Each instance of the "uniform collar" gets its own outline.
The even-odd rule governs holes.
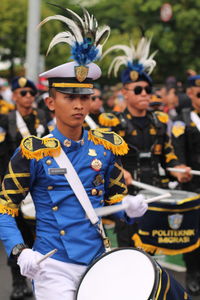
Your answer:
[[[70,139],[65,136],[59,131],[57,127],[52,131],[53,136],[59,140],[61,144],[63,149],[68,152],[70,152],[80,148],[81,147],[82,147],[87,139],[87,131],[85,130],[82,131],[82,137],[80,141],[78,142],[75,141]]]
[[[140,118],[138,117],[134,117],[130,112],[127,107],[124,111],[124,114],[128,120],[129,118],[130,120],[136,118]],[[150,112],[146,111],[146,115],[143,117],[147,117],[147,116],[149,113]]]

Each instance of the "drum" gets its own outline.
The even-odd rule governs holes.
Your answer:
[[[157,299],[158,295],[160,292],[161,269],[155,261],[154,259],[142,251],[134,248],[119,248],[106,253],[98,259],[88,268],[79,285],[76,296],[76,300],[112,300],[110,299],[120,300],[124,299],[128,300],[135,299],[140,300]]]
[[[133,235],[134,245],[141,248],[151,254],[162,254],[171,255],[189,252],[199,247],[200,243],[200,234],[199,230],[200,226],[200,195],[191,192],[175,190],[165,190],[172,194],[172,198],[149,204],[148,210],[145,215],[138,219],[138,232]],[[153,192],[145,191],[140,192],[147,199],[156,196]]]

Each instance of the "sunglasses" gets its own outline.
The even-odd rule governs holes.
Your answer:
[[[100,96],[92,96],[91,98],[94,102],[97,98],[101,100],[102,100],[102,97]]]
[[[138,86],[137,86],[133,89],[127,89],[126,87],[126,90],[133,91],[135,95],[137,95],[141,94],[144,89],[147,94],[151,94],[152,92],[152,88],[149,86],[144,87]]]
[[[28,92],[31,96],[34,96],[38,93],[36,91],[32,90],[21,90],[20,93],[21,96],[23,97],[27,95]]]
[[[199,91],[196,95],[197,98],[200,98],[200,93]]]

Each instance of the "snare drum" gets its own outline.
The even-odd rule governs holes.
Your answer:
[[[80,282],[77,290],[75,300],[123,300],[121,299],[129,300],[170,300],[191,299],[178,282],[171,277],[163,268],[159,266],[155,259],[150,256],[146,253],[138,249],[132,248],[118,248],[105,254],[98,259],[87,269]]]
[[[171,255],[189,252],[199,247],[200,243],[200,234],[199,230],[200,218],[200,195],[191,192],[175,190],[165,190],[173,195],[172,197],[161,202],[150,203],[147,211],[144,216],[138,219],[138,233],[133,235],[134,243],[136,247],[139,247],[148,252],[154,254],[164,254]],[[146,191],[139,192],[144,195],[146,199],[154,197],[156,194]]]
[[[131,299],[144,300],[156,298],[160,281],[160,268],[150,256],[142,251],[132,248],[118,248],[107,253],[98,259],[88,268],[81,281],[78,288],[76,298],[78,300],[109,300],[113,299],[118,300],[126,299],[127,300]]]

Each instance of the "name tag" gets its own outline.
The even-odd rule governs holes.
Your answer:
[[[139,154],[139,158],[151,158],[151,152],[140,152]]]
[[[66,174],[67,173],[67,169],[65,168],[49,168],[48,170],[48,174],[53,175],[59,175]]]

